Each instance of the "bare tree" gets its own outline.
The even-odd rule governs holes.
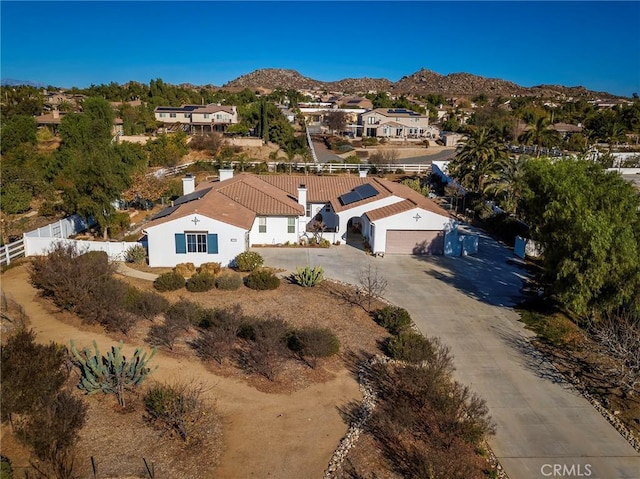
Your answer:
[[[382,149],[371,155],[368,162],[378,167],[383,167],[388,166],[396,164],[400,156],[398,150],[394,148],[388,149]]]
[[[371,313],[372,301],[383,296],[386,290],[388,283],[386,279],[382,276],[381,276],[377,266],[373,267],[369,264],[361,270],[358,279],[359,291],[358,291],[363,300],[360,304],[366,303],[366,311]]]
[[[327,126],[332,132],[339,131],[344,131],[346,127],[347,121],[345,112],[340,110],[336,110],[329,112],[325,118],[325,122]]]
[[[640,318],[634,317],[629,313],[624,313],[607,315],[594,326],[594,337],[615,360],[615,366],[611,372],[618,378],[626,394],[633,394],[640,386]]]

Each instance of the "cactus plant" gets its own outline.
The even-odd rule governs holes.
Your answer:
[[[323,271],[322,267],[318,266],[311,268],[307,266],[303,268],[298,268],[296,272],[292,276],[293,281],[301,286],[306,287],[311,287],[315,286],[320,283],[323,279]]]
[[[128,360],[122,353],[123,345],[122,341],[116,346],[112,346],[106,357],[101,355],[95,340],[93,341],[94,353],[90,348],[86,348],[80,353],[76,348],[73,340],[71,340],[71,351],[81,371],[81,377],[78,388],[89,394],[94,394],[98,392],[115,395],[121,407],[125,408],[125,401],[124,394],[126,390],[139,386],[153,370],[146,365],[156,353],[155,347],[149,356],[139,348],[134,351],[132,360]]]

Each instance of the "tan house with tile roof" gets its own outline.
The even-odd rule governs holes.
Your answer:
[[[358,231],[357,238],[366,237],[375,253],[430,254],[443,254],[444,235],[454,226],[449,213],[427,198],[407,187],[384,179],[361,176],[310,176],[233,174],[232,170],[221,170],[220,180],[202,183],[196,187],[194,178],[188,177],[183,179],[185,195],[177,199],[172,205],[156,215],[145,229],[150,267],[173,266],[178,263],[191,262],[197,265],[207,262],[219,262],[225,266],[229,265],[235,256],[253,246],[297,243],[308,237],[315,224],[323,224],[322,237],[334,244],[348,242],[348,235]]]
[[[429,127],[429,120],[428,116],[409,110],[401,108],[378,108],[365,112],[360,115],[358,121],[362,128],[362,136],[367,137],[402,138],[421,138],[426,137],[430,134]]]
[[[154,109],[154,115],[156,120],[163,123],[167,128],[172,129],[180,128],[191,133],[199,133],[215,131],[224,131],[229,125],[238,123],[239,120],[236,106],[212,104],[206,105],[183,105],[179,107],[175,107],[159,106]]]

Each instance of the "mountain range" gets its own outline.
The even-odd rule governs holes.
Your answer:
[[[329,82],[321,81],[306,77],[294,70],[268,68],[255,71],[237,78],[223,85],[222,88],[235,89],[251,88],[282,89],[301,89],[327,91],[339,91],[347,93],[365,93],[371,91],[386,91],[396,94],[441,94],[446,96],[459,95],[478,95],[483,93],[491,97],[517,95],[551,97],[617,97],[609,93],[590,91],[581,86],[543,85],[524,87],[512,82],[500,79],[488,78],[467,73],[455,73],[444,75],[426,69],[422,69],[410,75],[404,76],[396,83],[384,78],[350,78]]]
[[[422,69],[410,75],[403,76],[397,83],[384,78],[349,78],[329,82],[317,80],[302,75],[295,70],[267,68],[256,70],[230,81],[219,87],[207,85],[211,87],[231,90],[254,89],[264,89],[268,90],[283,89],[310,90],[354,93],[378,92],[383,91],[395,94],[440,94],[446,96],[475,96],[483,93],[490,97],[516,95],[563,99],[570,98],[619,98],[618,96],[605,92],[591,91],[582,86],[542,85],[524,87],[513,82],[494,78],[488,78],[468,73],[454,73],[445,75],[426,69]],[[0,83],[4,86],[27,85],[39,88],[45,85],[34,81],[2,79]],[[196,88],[191,84],[182,84],[181,86]]]

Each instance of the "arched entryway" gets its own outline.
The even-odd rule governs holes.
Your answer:
[[[365,249],[363,240],[362,229],[362,221],[360,217],[353,217],[348,220],[347,225],[346,240],[346,244],[362,250]]]

